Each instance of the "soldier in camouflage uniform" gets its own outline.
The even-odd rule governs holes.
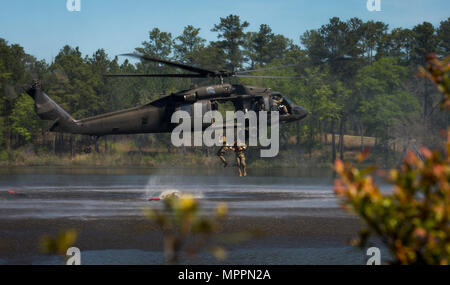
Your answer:
[[[278,100],[274,98],[273,101],[274,104],[278,110],[281,114],[281,115],[285,115],[289,114],[288,110],[284,102],[284,100],[283,98],[279,98]]]
[[[222,138],[223,139],[222,142],[223,144],[219,150],[217,154],[217,155],[219,158],[223,163],[224,167],[227,167],[228,164],[225,158],[225,154],[229,149],[230,151],[231,147],[227,145],[226,138],[224,135]]]
[[[239,175],[240,176],[247,176],[246,167],[245,156],[244,151],[245,151],[247,147],[245,144],[241,146],[240,146],[236,143],[233,149],[235,151],[237,164]]]

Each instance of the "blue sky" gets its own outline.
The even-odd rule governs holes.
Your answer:
[[[0,37],[5,39],[10,43],[17,43],[24,46],[25,50],[39,59],[52,60],[64,45],[79,46],[83,54],[91,54],[99,48],[104,48],[110,56],[132,51],[148,38],[148,31],[155,27],[176,35],[180,34],[185,26],[190,24],[201,29],[201,36],[209,40],[215,40],[217,35],[209,30],[219,21],[219,17],[224,17],[230,14],[236,14],[251,24],[248,30],[256,31],[260,24],[269,24],[275,33],[283,34],[299,44],[299,36],[307,30],[317,28],[326,23],[330,17],[337,16],[345,20],[355,16],[365,20],[380,20],[389,24],[390,28],[398,27],[409,28],[424,21],[437,25],[450,16],[450,0],[381,0],[381,12],[369,12],[366,7],[367,0],[229,0],[222,1],[208,0],[122,0],[81,0],[81,12],[69,12],[66,8],[66,0],[1,0],[0,13]]]

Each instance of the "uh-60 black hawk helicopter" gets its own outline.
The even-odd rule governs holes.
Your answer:
[[[145,105],[77,120],[71,116],[48,96],[43,91],[39,82],[35,81],[26,91],[35,101],[35,109],[40,119],[53,121],[49,127],[49,131],[88,135],[97,139],[102,136],[120,134],[155,133],[171,132],[177,124],[171,123],[171,115],[178,110],[186,110],[192,115],[194,103],[201,103],[202,112],[218,109],[218,104],[231,101],[236,111],[275,111],[280,110],[279,122],[290,122],[300,120],[307,116],[307,112],[303,107],[295,105],[287,98],[278,92],[273,91],[267,88],[255,87],[239,84],[232,84],[224,83],[224,78],[237,77],[276,78],[291,78],[293,77],[246,75],[254,70],[240,72],[220,71],[213,71],[139,54],[126,54],[124,55],[147,61],[159,63],[189,71],[192,73],[154,74],[110,74],[105,76],[116,77],[163,77],[186,78],[220,78],[220,84],[201,87],[185,90],[159,98]],[[209,125],[203,124],[203,130]]]

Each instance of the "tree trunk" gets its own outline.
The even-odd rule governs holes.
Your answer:
[[[70,135],[70,147],[71,159],[73,159],[74,154],[73,139],[73,135]]]
[[[363,125],[361,122],[359,125],[360,130],[361,142],[361,148],[360,146],[361,153],[364,149],[364,132]]]
[[[424,102],[423,119],[424,125],[426,124],[426,120],[428,111],[428,95],[427,80],[425,79],[423,80],[424,84]]]
[[[53,142],[53,152],[56,156],[56,145],[57,139],[57,135],[55,132]]]
[[[385,166],[387,166],[389,157],[389,147],[390,149],[389,142],[389,136],[387,136],[385,140]],[[386,133],[389,133],[389,129],[390,128],[386,127]]]
[[[98,138],[95,138],[95,150],[98,154],[99,152],[99,147]]]
[[[309,156],[309,161],[313,160],[312,159],[312,151],[314,142],[314,138],[312,125],[310,125],[309,136],[309,144],[308,148]]]
[[[332,163],[334,163],[336,159],[336,153],[335,136],[335,129],[334,131],[335,124],[335,120],[333,119],[331,123],[332,142]]]
[[[344,150],[344,136],[343,132],[344,124],[344,119],[342,119],[340,120],[339,133],[339,145],[340,159],[343,160],[344,158],[343,154]]]
[[[45,143],[47,143],[46,138],[47,133],[46,131],[42,131],[42,146],[46,148],[47,148],[47,144]]]

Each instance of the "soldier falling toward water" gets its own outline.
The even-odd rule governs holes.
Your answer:
[[[239,176],[247,176],[246,168],[245,155],[244,151],[245,151],[247,147],[245,144],[241,145],[240,145],[237,143],[236,142],[232,149],[235,151],[237,164]]]
[[[225,168],[228,164],[225,158],[225,155],[228,150],[231,150],[232,147],[227,144],[226,137],[224,136],[222,136],[222,145],[217,154],[217,155],[222,162]]]
[[[228,164],[225,158],[225,155],[227,151],[231,150],[235,151],[236,159],[238,170],[239,176],[247,176],[246,167],[245,156],[244,151],[245,151],[247,147],[246,145],[240,146],[236,143],[232,146],[228,145],[225,136],[222,136],[222,145],[217,154],[217,155],[222,162],[225,168]]]

